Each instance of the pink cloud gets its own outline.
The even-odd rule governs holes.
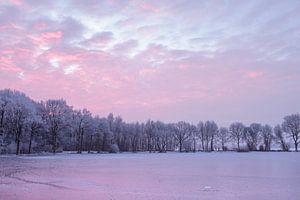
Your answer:
[[[290,95],[299,100],[299,61],[297,41],[299,22],[295,20],[299,14],[295,12],[283,18],[290,23],[281,23],[276,27],[261,15],[258,21],[255,15],[261,13],[246,3],[242,6],[228,2],[228,7],[222,4],[198,1],[146,1],[142,3],[135,1],[94,1],[77,1],[71,4],[55,2],[23,1],[30,9],[26,9],[21,3],[17,6],[1,1],[0,24],[0,87],[18,89],[38,100],[50,98],[64,98],[72,105],[78,108],[86,107],[97,114],[104,115],[110,112],[122,115],[126,120],[144,120],[150,117],[169,121],[185,119],[192,121],[207,118],[220,120],[245,119],[252,117],[261,117],[254,113],[272,113],[284,102],[288,105],[293,105],[292,98],[281,98]],[[267,102],[275,101],[274,106],[267,109],[259,104],[263,98]],[[270,17],[276,20],[280,18],[272,7],[278,5],[274,3],[270,9]],[[287,12],[291,9],[287,3],[281,3],[287,7],[279,7]],[[277,111],[278,116],[295,108]],[[242,112],[252,113],[245,117]],[[250,28],[243,25],[248,23]],[[273,27],[277,31],[270,31]]]
[[[52,39],[60,39],[62,36],[63,35],[62,32],[58,31],[54,32],[46,32],[41,34],[41,36],[42,38],[47,40],[47,39],[51,40]]]
[[[160,12],[160,9],[152,4],[148,3],[145,2],[145,3],[140,4],[140,6],[143,10],[151,12],[156,13]]]
[[[113,37],[113,33],[111,32],[100,32],[102,33],[98,33],[89,39],[82,42],[83,45],[85,45],[93,47],[98,47],[102,48],[105,47],[112,41]]]
[[[260,71],[250,71],[246,73],[246,77],[254,79],[260,77],[264,75],[264,73]]]

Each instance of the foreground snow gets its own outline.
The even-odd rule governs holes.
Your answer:
[[[220,199],[249,200],[257,199],[264,200],[298,199],[300,194],[300,153],[181,153],[151,154],[147,153],[129,154],[87,154],[83,155],[71,154],[63,154],[52,156],[24,156],[18,157],[12,156],[0,157],[0,199],[27,199],[34,200],[43,199],[47,200],[54,199],[68,199],[72,200],[91,199],[111,200],[116,199],[128,200],[139,199],[162,199],[166,200],[195,199],[207,199],[216,200]]]

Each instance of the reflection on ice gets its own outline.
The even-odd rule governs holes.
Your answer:
[[[300,195],[299,189],[300,185],[300,154],[296,153],[196,153],[182,153],[151,154],[147,153],[129,154],[124,153],[120,154],[88,154],[84,155],[68,154],[60,154],[53,156],[10,156],[0,157],[0,199],[28,199],[32,200],[39,199],[70,199],[74,200],[89,199],[190,199],[241,199],[245,200],[260,199],[293,199]]]

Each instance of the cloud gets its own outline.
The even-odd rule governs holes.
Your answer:
[[[246,73],[246,75],[248,78],[252,78],[253,79],[257,78],[261,76],[263,76],[263,72],[257,71],[250,71]]]
[[[299,12],[300,5],[299,1],[253,1],[249,2],[223,1],[217,3],[213,1],[188,1],[184,0],[164,1],[126,1],[112,0],[66,1],[62,2],[54,1],[20,0],[16,1],[0,1],[0,87],[18,89],[39,100],[49,98],[64,98],[76,107],[87,107],[96,114],[105,115],[111,111],[131,121],[145,120],[149,117],[169,121],[185,120],[196,122],[201,119],[215,119],[224,124],[237,119],[249,122],[253,120],[275,123],[284,115],[300,108],[294,99],[299,99],[300,95],[299,80],[300,76],[299,59]]]

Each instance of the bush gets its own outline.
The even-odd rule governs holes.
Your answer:
[[[238,152],[249,152],[249,149],[246,147],[241,147],[241,148],[236,151]]]
[[[260,145],[259,147],[259,151],[265,151],[264,145]]]
[[[117,144],[111,144],[110,147],[110,151],[108,152],[113,153],[119,153],[120,152],[119,148]]]

